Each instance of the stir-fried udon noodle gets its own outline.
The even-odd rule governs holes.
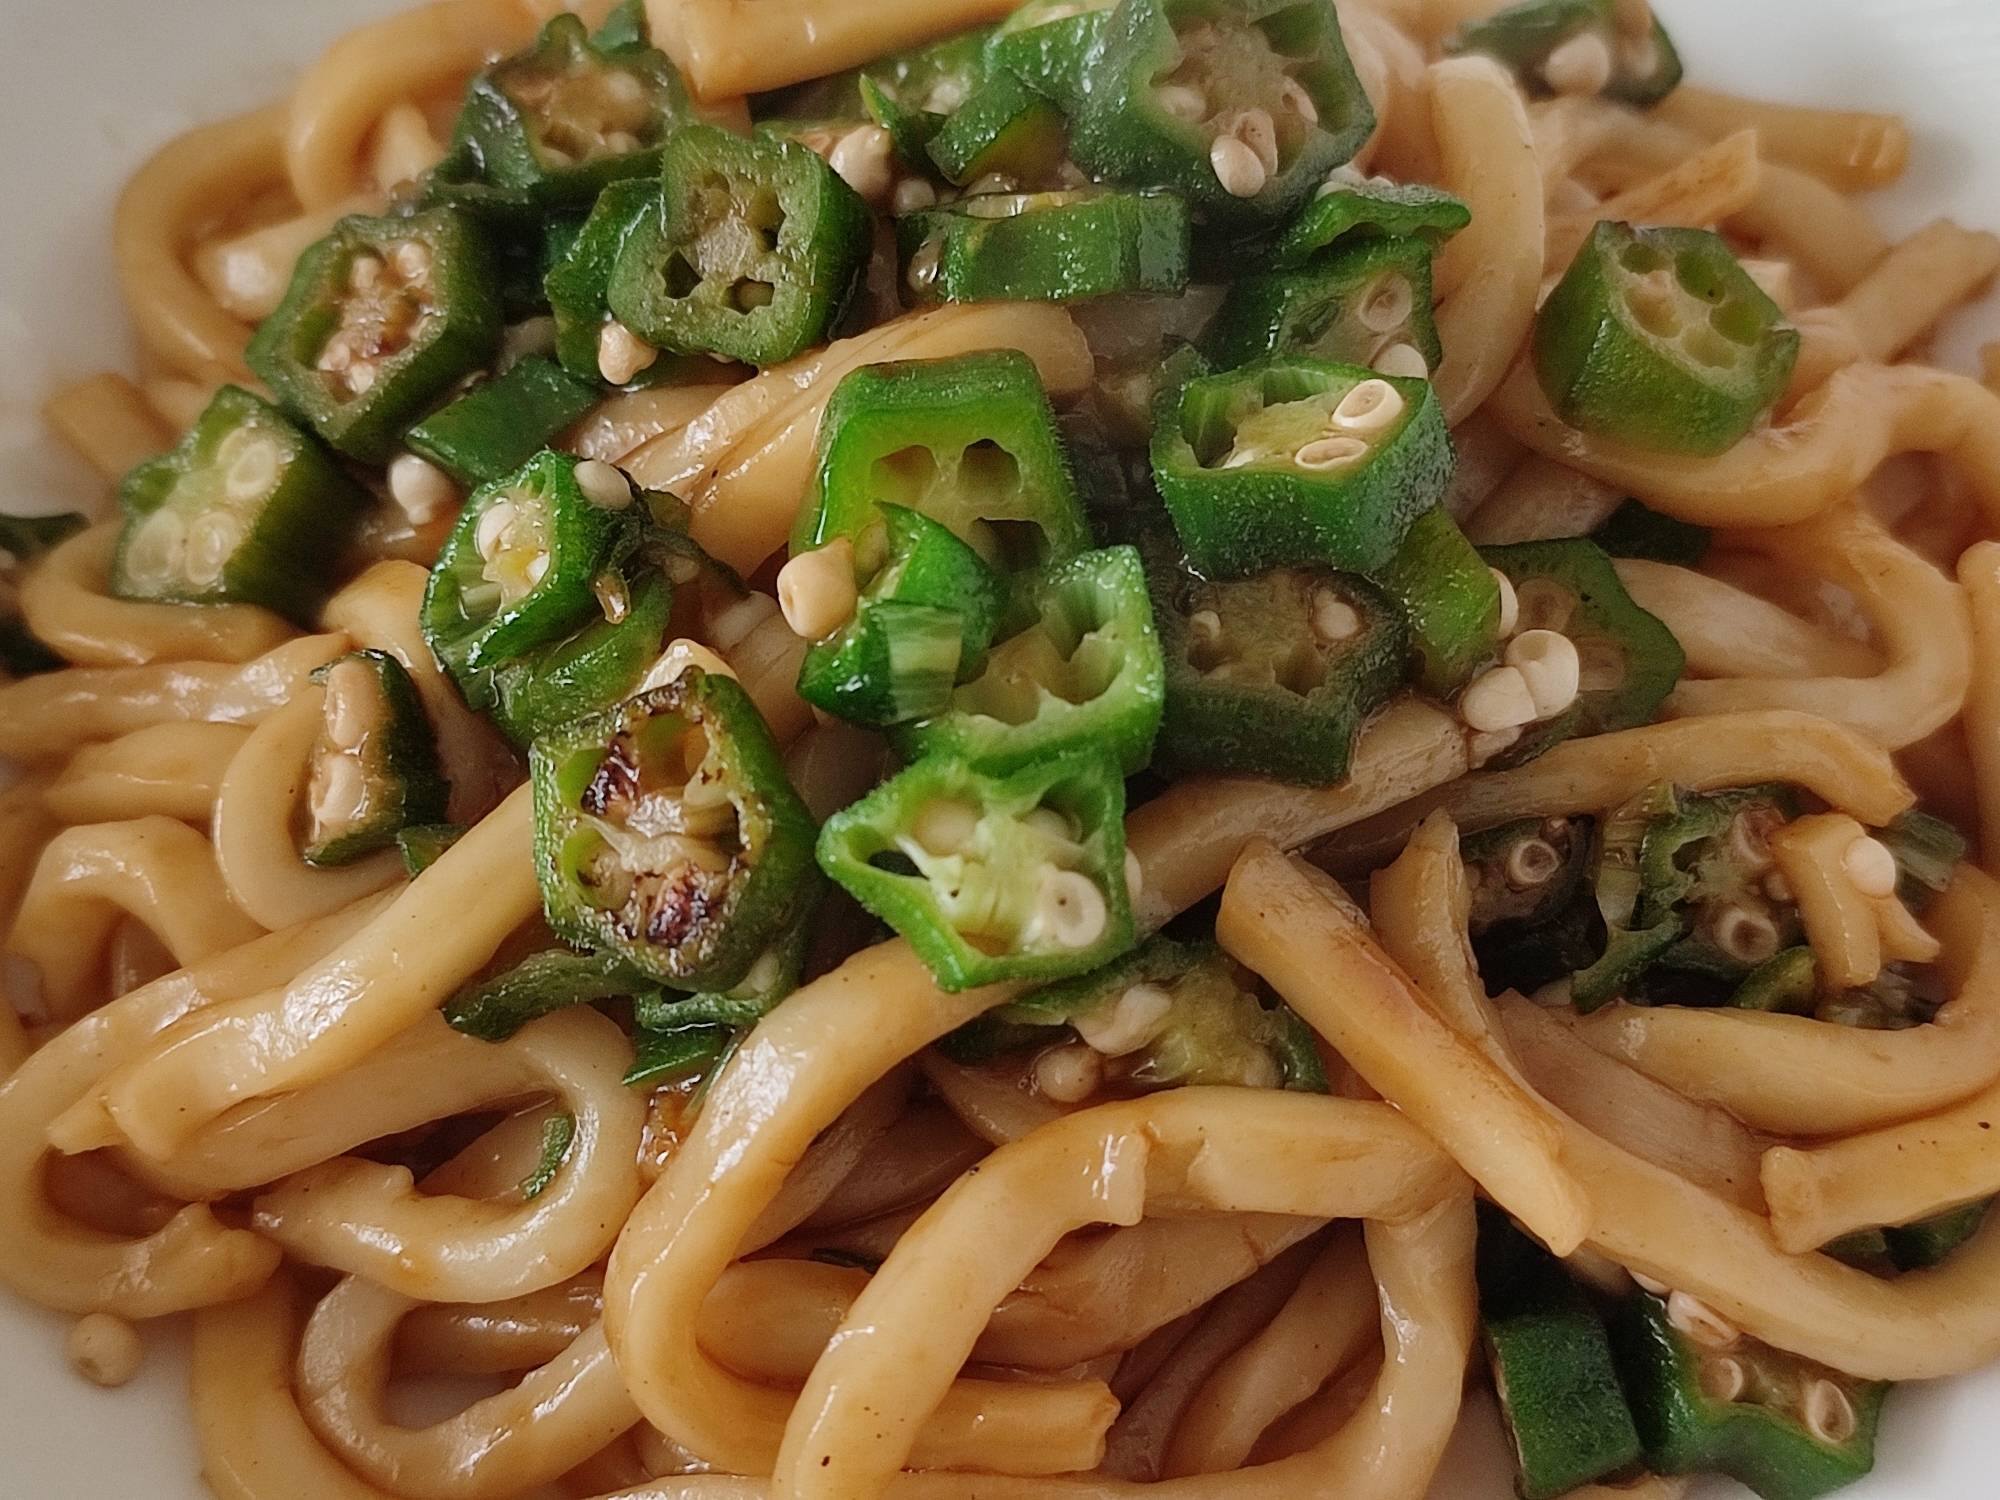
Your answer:
[[[1524,1494],[1678,1495],[1703,1470],[1802,1500],[1867,1472],[1885,1385],[1976,1369],[2000,1344],[2000,885],[2000,510],[2000,386],[1923,362],[1928,340],[2000,267],[2000,239],[1943,221],[1892,243],[1857,201],[1902,174],[1909,138],[1894,118],[1761,104],[1686,85],[1644,0],[1340,0],[1205,0],[658,0],[569,16],[547,0],[435,0],[341,39],[281,102],[172,141],[123,190],[114,241],[142,364],[56,393],[50,426],[123,493],[118,516],[8,525],[0,854],[0,1282],[69,1315],[78,1370],[118,1385],[142,1359],[133,1324],[189,1313],[204,1480],[234,1500],[586,1497],[1422,1496],[1474,1384],[1496,1389]]]

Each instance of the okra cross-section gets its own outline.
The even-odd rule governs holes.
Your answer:
[[[857,80],[862,102],[870,117],[889,132],[902,162],[913,171],[928,172],[934,168],[926,148],[949,119],[972,97],[989,75],[986,55],[990,29],[978,29],[953,36],[928,47],[878,60],[861,71]]]
[[[1703,229],[1641,228],[1604,220],[1597,227],[1543,307],[1534,335],[1534,359],[1542,389],[1561,418],[1588,432],[1657,450],[1708,456],[1724,452],[1747,433],[1787,388],[1801,340],[1780,309],[1748,276],[1721,238]]]
[[[1375,369],[1395,376],[1426,376],[1440,361],[1441,348],[1432,312],[1431,247],[1420,238],[1374,237],[1326,254],[1301,271],[1253,274],[1235,282],[1202,337],[1203,351],[1217,368],[1230,368],[1270,354],[1294,354]]]
[[[825,872],[909,942],[945,989],[955,991],[1008,979],[1050,980],[1094,969],[1130,947],[1135,936],[1125,875],[1123,778],[1116,761],[1088,749],[1046,758],[1003,777],[981,772],[956,755],[929,755],[831,819],[820,834],[818,856]]]
[[[1382,178],[1368,178],[1345,166],[1333,172],[1285,230],[1267,261],[1271,270],[1300,270],[1328,251],[1374,236],[1419,237],[1437,247],[1471,223],[1471,210],[1462,200],[1443,190],[1421,183],[1398,184]]]
[[[251,340],[244,357],[288,409],[301,414],[332,447],[364,461],[387,461],[403,431],[453,383],[486,365],[499,350],[503,318],[495,261],[482,233],[468,213],[439,207],[408,218],[345,218],[300,257],[284,299]]]
[[[606,570],[591,581],[597,609],[574,633],[556,642],[502,662],[492,673],[493,718],[515,743],[525,747],[546,732],[615,704],[632,693],[660,654],[674,604],[674,587],[662,576],[628,568]]]
[[[1003,773],[1051,753],[1089,745],[1132,775],[1149,763],[1160,724],[1165,692],[1165,669],[1140,555],[1131,545],[1090,552],[1036,576],[1019,593],[1032,613],[1031,622],[995,645],[974,677],[952,692],[949,707],[937,716],[891,727],[890,741],[906,759],[933,754],[962,756],[983,769]]]
[[[394,843],[404,828],[443,822],[450,790],[441,773],[433,729],[408,673],[394,657],[369,649],[345,656],[313,673],[325,692],[322,729],[311,751],[304,858],[314,865],[338,866]]]
[[[820,157],[802,145],[765,134],[751,141],[709,125],[689,125],[676,132],[663,153],[663,197],[659,224],[643,222],[618,253],[607,292],[610,311],[648,345],[681,353],[709,353],[762,366],[781,363],[824,339],[858,287],[872,247],[873,220],[866,204]]]
[[[598,386],[575,379],[552,361],[532,355],[521,358],[500,376],[469,391],[412,428],[405,439],[409,448],[467,485],[489,484],[514,472],[598,403]]]
[[[119,490],[125,521],[111,570],[111,589],[119,597],[189,603],[247,603],[265,606],[309,627],[335,578],[341,548],[371,499],[316,442],[269,405],[236,386],[224,386],[176,448],[129,471]]]
[[[1483,52],[1510,66],[1531,94],[1590,95],[1599,93],[1641,108],[1655,104],[1679,85],[1683,67],[1673,43],[1645,0],[1524,0],[1493,15],[1468,22],[1445,44],[1448,53]]]
[[[1440,406],[1428,382],[1300,356],[1275,356],[1227,373],[1194,379],[1164,403],[1151,448],[1155,477],[1192,565],[1208,578],[1242,577],[1286,564],[1319,564],[1362,573],[1388,562],[1416,517],[1440,500],[1456,464]]]
[[[904,300],[962,302],[1008,300],[1073,301],[1119,293],[1179,294],[1189,275],[1191,232],[1186,205],[1176,194],[1133,194],[1090,188],[1044,192],[979,194],[902,216],[897,225]]]
[[[1374,114],[1349,61],[1331,0],[1123,0],[1107,21],[1101,56],[1087,65],[1070,145],[1077,163],[1095,176],[1130,186],[1172,187],[1186,195],[1199,218],[1225,227],[1269,223],[1293,212],[1331,168],[1348,160],[1374,129]]]
[[[786,775],[779,750],[755,706],[735,680],[690,667],[671,683],[541,737],[531,751],[537,870],[549,924],[572,943],[619,955],[639,972],[676,987],[723,993],[743,982],[766,949],[804,914],[820,888],[814,861],[815,824]]]

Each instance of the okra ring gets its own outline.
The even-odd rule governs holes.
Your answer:
[[[81,746],[45,793],[47,809],[65,823],[77,824],[119,821],[159,814],[201,826],[209,824],[217,793],[229,766],[251,731],[240,725],[177,722],[151,726],[102,745]]]

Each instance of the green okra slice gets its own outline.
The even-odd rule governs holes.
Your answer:
[[[541,1151],[536,1167],[519,1185],[522,1202],[528,1202],[538,1197],[552,1183],[568,1156],[575,1135],[575,1116],[565,1111],[550,1114],[544,1122]]]
[[[1800,337],[1779,308],[1745,272],[1721,237],[1705,230],[1637,227],[1606,220],[1600,222],[1542,308],[1533,337],[1535,368],[1543,391],[1559,416],[1578,429],[1653,450],[1713,457],[1747,434],[1785,391],[1797,358]]]
[[[521,359],[494,380],[478,386],[418,423],[405,437],[406,445],[468,487],[490,483],[512,474],[598,404],[598,386],[574,378],[553,361],[531,355]]]
[[[1007,775],[982,773],[954,754],[926,756],[827,822],[817,849],[821,867],[863,905],[906,939],[946,990],[957,991],[1006,979],[1051,980],[1095,969],[1132,946],[1134,931],[1125,876],[1123,776],[1116,762],[1092,749],[1045,757]]]
[[[576,237],[545,273],[544,288],[556,327],[556,353],[561,366],[573,377],[590,382],[603,378],[602,340],[613,319],[608,302],[609,283],[618,257],[628,240],[643,229],[656,234],[662,199],[658,181],[648,176],[612,183],[600,193]]]
[[[1273,271],[1300,271],[1331,250],[1349,248],[1357,241],[1378,236],[1401,238],[1420,237],[1436,249],[1471,222],[1471,211],[1464,202],[1446,191],[1421,183],[1397,184],[1385,178],[1367,178],[1347,167],[1333,172],[1286,229],[1269,255],[1266,269]]]
[[[798,987],[813,938],[810,914],[779,935],[758,958],[740,984],[725,992],[694,993],[662,988],[645,991],[634,998],[634,1021],[639,1030],[663,1034],[676,1033],[707,1025],[747,1030]]]
[[[1042,192],[978,194],[901,216],[897,224],[903,295],[906,302],[1027,300],[1069,302],[1120,293],[1179,294],[1188,282],[1191,228],[1185,203],[1173,193],[1121,193],[1097,187]]]
[[[267,607],[310,629],[336,577],[341,550],[372,499],[323,448],[276,409],[236,386],[223,386],[176,448],[131,470],[120,486],[125,521],[110,570],[111,591],[118,597],[195,604],[247,603]]]
[[[442,1009],[446,1020],[455,1029],[485,1041],[504,1042],[535,1019],[572,1005],[631,996],[645,991],[653,981],[630,966],[617,952],[592,953],[555,948],[529,955],[511,969],[460,990]]]
[[[680,128],[665,148],[660,223],[644,219],[622,245],[612,271],[607,298],[612,314],[648,344],[678,353],[711,354],[760,366],[779,364],[827,337],[857,289],[873,246],[873,220],[866,203],[819,156],[802,145],[767,135],[748,140],[716,127],[696,124]]]
[[[654,1087],[704,1074],[711,1078],[731,1053],[739,1034],[723,1026],[695,1026],[668,1031],[637,1030],[634,1036],[634,1062],[622,1081],[629,1087]]]
[[[1156,767],[1168,775],[1208,772],[1264,776],[1301,785],[1328,786],[1346,779],[1354,740],[1370,716],[1402,688],[1409,636],[1397,606],[1364,579],[1323,568],[1282,567],[1242,580],[1210,581],[1186,570],[1170,540],[1155,535],[1147,545],[1149,576],[1166,667],[1164,715],[1154,757]]]
[[[1165,695],[1165,666],[1140,554],[1132,546],[1095,550],[1032,576],[1017,596],[1028,608],[1030,623],[1006,636],[989,652],[979,672],[952,692],[948,709],[931,718],[889,726],[890,742],[907,761],[933,754],[961,757],[983,770],[1005,773],[1052,753],[1089,745],[1132,775],[1149,763],[1161,722]]]
[[[624,570],[608,569],[592,581],[600,612],[566,638],[503,662],[491,672],[492,716],[509,738],[524,748],[545,733],[609,707],[634,693],[660,653],[672,613],[675,591],[661,575],[643,574],[630,583]]]
[[[1501,599],[1497,578],[1443,507],[1438,505],[1417,518],[1394,557],[1372,577],[1402,608],[1417,661],[1417,684],[1423,691],[1448,700],[1497,654]]]
[[[1683,64],[1667,32],[1649,7],[1626,0],[1524,0],[1497,13],[1465,23],[1445,44],[1447,53],[1484,52],[1509,66],[1532,95],[1599,93],[1642,109],[1656,103],[1679,85]]]
[[[721,993],[743,982],[763,952],[810,909],[818,894],[814,822],[787,778],[779,749],[752,701],[736,681],[689,666],[672,682],[537,739],[529,755],[536,813],[536,865],[549,924],[564,939],[620,958],[660,983]]]
[[[924,148],[935,170],[948,181],[962,187],[994,174],[1014,185],[1039,185],[1053,180],[1068,148],[1064,117],[1056,105],[1007,71],[990,72],[960,107],[948,117]]]
[[[497,263],[484,232],[468,212],[444,206],[406,218],[346,218],[300,257],[284,300],[251,339],[244,357],[287,409],[303,417],[332,447],[363,461],[382,462],[392,456],[404,430],[457,381],[490,364],[500,348],[503,318]]]
[[[1098,69],[1117,0],[1030,0],[997,25],[984,52],[988,69],[1010,73],[1036,92],[1054,101],[1066,116],[1075,117],[1086,101],[1086,80]]]
[[[301,854],[313,866],[339,866],[396,843],[398,834],[409,827],[442,823],[450,791],[440,769],[434,731],[413,683],[398,659],[378,650],[362,650],[344,656],[312,673],[325,692],[322,726],[309,755],[308,826]]]
[[[406,873],[413,879],[422,874],[470,829],[465,825],[438,822],[408,826],[398,830],[395,836],[395,843],[403,859]]]
[[[1887,1383],[1860,1380],[1762,1343],[1693,1312],[1681,1298],[1665,1299],[1639,1290],[1622,1304],[1609,1323],[1614,1354],[1643,1448],[1645,1467],[1657,1473],[1721,1472],[1746,1485],[1765,1500],[1810,1500],[1861,1478],[1873,1467],[1875,1432]]]
[[[1697,567],[1706,556],[1714,536],[1711,528],[1693,525],[1652,510],[1636,499],[1626,498],[1589,537],[1611,557],[1651,560],[1690,568]]]
[[[1584,816],[1572,818],[1524,818],[1465,836],[1460,847],[1471,890],[1468,931],[1480,973],[1489,994],[1512,989],[1526,995],[1593,965],[1606,951],[1606,930],[1590,880],[1596,819]]]
[[[85,529],[90,522],[78,512],[25,516],[0,513],[0,585],[17,585],[21,573],[71,536]],[[61,670],[69,663],[32,632],[20,615],[12,588],[0,588],[7,596],[7,603],[0,607],[0,670],[15,679]]]
[[[1813,1014],[1820,989],[1816,959],[1810,946],[1801,944],[1781,950],[1752,969],[1730,995],[1728,1004],[1735,1008],[1787,1014]]]
[[[1107,19],[1102,51],[1084,68],[1081,101],[1072,120],[1071,149],[1077,163],[1094,177],[1133,187],[1170,187],[1186,196],[1199,221],[1230,229],[1271,224],[1294,212],[1332,168],[1349,160],[1375,127],[1374,114],[1349,61],[1331,0],[1123,0]]]
[[[988,76],[987,47],[993,28],[975,28],[926,47],[880,59],[861,70],[857,83],[867,115],[889,132],[901,161],[912,171],[928,174],[937,170],[926,148],[951,118],[974,96]]]
[[[1155,479],[1192,565],[1207,578],[1243,577],[1286,565],[1321,565],[1365,573],[1390,561],[1416,518],[1439,502],[1455,468],[1455,455],[1431,384],[1297,355],[1280,355],[1220,374],[1194,379],[1163,401],[1151,448]]]
[[[1300,355],[1350,365],[1383,368],[1400,375],[1436,368],[1442,352],[1432,312],[1431,248],[1417,238],[1375,237],[1332,252],[1300,271],[1254,274],[1235,281],[1201,338],[1202,351],[1216,368],[1229,369],[1268,355]]]

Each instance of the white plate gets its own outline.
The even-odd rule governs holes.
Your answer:
[[[277,97],[324,46],[351,25],[398,8],[397,0],[173,0],[93,0],[86,4],[0,0],[7,45],[0,58],[0,256],[0,506],[10,510],[104,503],[107,491],[40,435],[36,409],[53,384],[106,368],[131,368],[131,344],[112,279],[108,225],[118,183],[155,147],[183,129]],[[2000,4],[1992,0],[1658,0],[1695,80],[1773,99],[1902,111],[1917,134],[1910,178],[1880,201],[1885,222],[1899,233],[1945,213],[1969,224],[2000,228]],[[207,1500],[186,1408],[183,1334],[173,1328],[148,1330],[149,1360],[140,1378],[120,1392],[100,1392],[71,1373],[61,1350],[67,1322],[0,1292],[0,1493],[8,1500]],[[2000,1427],[2000,1366],[1964,1380],[1898,1389],[1884,1415],[1878,1472],[1844,1494],[1854,1500],[1971,1500],[1996,1494],[1990,1442]],[[1498,1434],[1489,1428],[1466,1432],[1440,1479],[1439,1494],[1455,1500],[1508,1494]],[[1945,340],[1946,358],[1967,368],[1980,337],[2000,337],[2000,318],[1986,312]]]

